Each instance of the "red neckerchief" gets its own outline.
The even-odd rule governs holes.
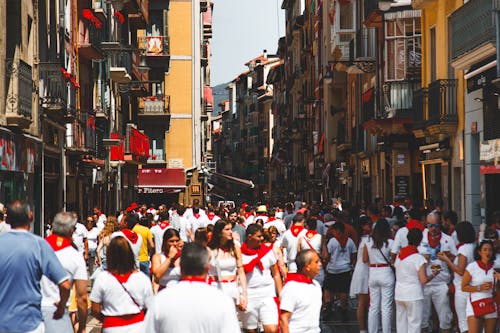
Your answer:
[[[422,231],[424,230],[424,226],[420,221],[413,219],[409,218],[411,219],[408,219],[408,224],[407,222],[406,228],[409,230],[413,228],[416,228]]]
[[[215,217],[216,216],[215,213],[208,213],[207,216],[210,221],[212,221]]]
[[[284,284],[289,283],[287,282],[293,281],[301,283],[311,284],[313,283],[312,279],[307,278],[305,275],[298,273],[289,273],[286,278],[284,282]]]
[[[427,234],[428,242],[429,246],[432,248],[436,248],[440,243],[440,241],[442,237],[442,231],[441,233],[440,231],[438,236],[432,236],[429,231]]]
[[[304,229],[304,226],[300,225],[293,225],[290,229],[292,234],[294,237],[298,237],[299,233]]]
[[[340,243],[341,247],[341,248],[345,248],[347,244],[348,240],[348,236],[344,233],[343,234],[341,237],[334,235],[334,238]]]
[[[248,219],[252,214],[249,212],[245,212],[243,215],[245,219]]]
[[[400,260],[403,260],[409,256],[413,254],[419,253],[418,252],[418,250],[416,246],[412,246],[410,245],[401,249],[398,256]]]
[[[315,238],[313,237],[317,234],[318,234],[316,230],[308,230],[306,233],[306,237],[309,239]]]
[[[465,244],[466,243],[461,243],[463,242],[459,243],[458,243],[456,247],[457,250]]]
[[[121,229],[122,233],[124,234],[126,238],[134,244],[138,243],[137,242],[139,237],[138,236],[135,232],[129,229]]]
[[[72,242],[68,239],[64,237],[54,234],[52,234],[45,238],[46,242],[47,241],[54,251],[58,251],[65,248],[72,246]]]
[[[253,271],[256,265],[257,265],[262,272],[264,269],[261,259],[269,252],[272,250],[272,247],[269,247],[263,244],[260,245],[259,249],[249,249],[245,241],[241,246],[241,250],[242,254],[250,256],[257,255],[256,258],[252,259],[248,264],[243,265],[245,273],[249,273]]]
[[[159,225],[162,230],[166,228],[170,225],[168,221],[164,221],[159,224]]]
[[[197,219],[199,219],[201,215],[198,213],[194,213],[193,216]]]
[[[204,278],[196,276],[185,276],[181,278],[181,281],[196,282],[208,283],[206,277]]]
[[[493,267],[493,263],[484,264],[481,260],[477,260],[476,262],[480,268],[484,270],[486,274],[487,274],[489,270]]]
[[[133,272],[131,272],[124,274],[118,274],[109,272],[121,283],[123,283],[122,284],[127,282],[132,273]]]
[[[273,216],[274,217],[268,217],[268,219],[266,223],[268,223],[276,220],[277,219]]]

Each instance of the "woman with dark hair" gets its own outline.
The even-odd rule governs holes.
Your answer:
[[[279,232],[276,226],[273,225],[268,228],[263,230],[264,240],[264,245],[272,248],[277,258],[278,262],[278,266],[282,277],[286,277],[286,266],[284,261],[283,254],[280,248],[280,242],[278,239]]]
[[[368,332],[378,332],[379,328],[379,317],[381,314],[382,320],[382,332],[387,333],[391,332],[391,318],[393,305],[395,278],[390,261],[390,252],[393,240],[391,238],[391,228],[388,222],[385,218],[381,218],[376,223],[371,236],[362,249],[363,262],[369,264],[369,273],[368,286],[370,298],[370,303],[368,315]]]
[[[170,285],[177,283],[181,277],[180,267],[181,241],[179,233],[176,229],[170,228],[164,232],[161,252],[152,256],[152,272],[156,282],[159,284],[159,291]]]
[[[367,312],[369,303],[368,296],[368,271],[369,267],[367,263],[363,262],[362,257],[363,249],[370,236],[372,228],[372,221],[370,217],[366,215],[362,215],[359,219],[358,223],[359,229],[359,234],[361,235],[360,242],[357,253],[357,258],[356,263],[352,277],[350,288],[350,297],[357,297],[358,301],[357,315],[360,331],[367,331]]]
[[[227,295],[233,299],[240,310],[245,311],[247,302],[246,277],[243,267],[240,247],[236,246],[233,240],[232,226],[229,220],[220,220],[215,223],[212,236],[208,244],[211,251],[211,258],[210,262],[209,275],[217,286]],[[238,286],[238,283],[241,290],[241,295]]]
[[[455,226],[455,230],[459,242],[457,246],[457,254],[453,261],[444,253],[438,253],[438,258],[447,264],[450,269],[454,274],[453,280],[454,294],[454,304],[457,317],[459,330],[463,333],[468,331],[468,327],[466,313],[466,307],[469,293],[462,291],[462,277],[468,264],[474,261],[475,236],[475,232],[474,228],[470,222],[465,221],[459,223]]]
[[[466,309],[469,333],[478,333],[483,331],[481,329],[484,325],[484,333],[495,333],[497,314],[496,306],[494,301],[495,283],[493,264],[495,258],[493,241],[488,239],[483,239],[476,248],[474,255],[474,261],[467,265],[462,280],[462,291],[469,293]],[[486,306],[480,307],[481,303]]]
[[[151,283],[147,276],[136,269],[134,253],[127,239],[121,236],[116,236],[110,242],[107,249],[107,265],[108,269],[96,278],[90,297],[92,313],[94,317],[103,322],[102,327],[102,333],[123,333],[136,332],[140,333],[144,332],[144,312],[153,295]]]

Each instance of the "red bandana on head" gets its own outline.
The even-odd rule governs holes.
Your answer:
[[[299,273],[289,273],[286,278],[284,284],[289,283],[287,282],[293,281],[301,283],[311,284],[313,283],[312,279],[310,279],[304,275]]]
[[[410,230],[413,228],[416,228],[422,231],[424,230],[424,226],[420,221],[413,219],[409,218],[411,219],[408,219],[408,222],[406,226],[407,229]]]
[[[296,237],[300,234],[299,233],[305,228],[301,225],[293,225],[290,229],[293,236]]]
[[[138,240],[138,234],[129,229],[123,229],[121,230],[128,240],[134,244],[136,244]]]
[[[67,247],[73,246],[70,240],[64,237],[54,234],[52,234],[45,238],[46,242],[47,241],[54,251],[58,251]]]
[[[416,246],[412,246],[410,245],[401,249],[399,254],[398,256],[400,260],[403,260],[409,256],[413,254],[419,253],[418,252],[418,250]]]
[[[162,230],[166,228],[170,225],[168,221],[164,221],[159,224],[159,225]]]

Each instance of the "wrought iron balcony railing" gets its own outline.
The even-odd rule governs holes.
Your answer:
[[[40,78],[39,95],[42,108],[49,110],[59,110],[61,111],[66,109],[68,96],[68,85],[64,79],[61,69],[62,68],[60,63],[39,63]]]
[[[138,48],[145,51],[146,56],[151,57],[162,57],[170,55],[170,47],[169,40],[170,42],[169,36],[147,36],[138,38]]]
[[[427,95],[428,93],[427,88],[421,88],[419,89],[414,91],[413,94],[413,105],[415,117],[416,122],[417,121],[423,121],[425,118],[425,106],[427,102]]]
[[[139,116],[165,116],[170,115],[170,96],[157,96],[139,97]]]
[[[457,122],[458,118],[457,117],[457,79],[447,79],[445,80],[438,80],[429,84],[428,91],[428,121],[431,123]]]
[[[452,39],[451,44],[451,58],[455,59],[489,42],[495,43],[495,26],[493,14],[494,1],[490,0],[475,0],[468,2],[454,12],[450,18],[450,35]]]
[[[9,117],[12,118],[12,124],[22,127],[27,127],[32,117],[32,94],[33,90],[32,79],[32,68],[30,65],[19,59],[6,59],[6,73],[7,93],[6,104],[7,122],[10,123]],[[16,120],[18,117],[25,118]]]
[[[383,87],[384,95],[384,109],[386,112],[386,117],[410,118],[417,120],[419,117],[413,106],[413,97],[414,91],[420,88],[421,84],[419,81],[394,81],[390,82],[386,82]]]

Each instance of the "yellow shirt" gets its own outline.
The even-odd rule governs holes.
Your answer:
[[[149,239],[153,239],[153,236],[149,228],[146,227],[139,224],[136,224],[132,230],[142,237],[143,242],[142,243],[139,254],[139,261],[141,262],[145,262],[149,261],[149,256],[148,249]]]

